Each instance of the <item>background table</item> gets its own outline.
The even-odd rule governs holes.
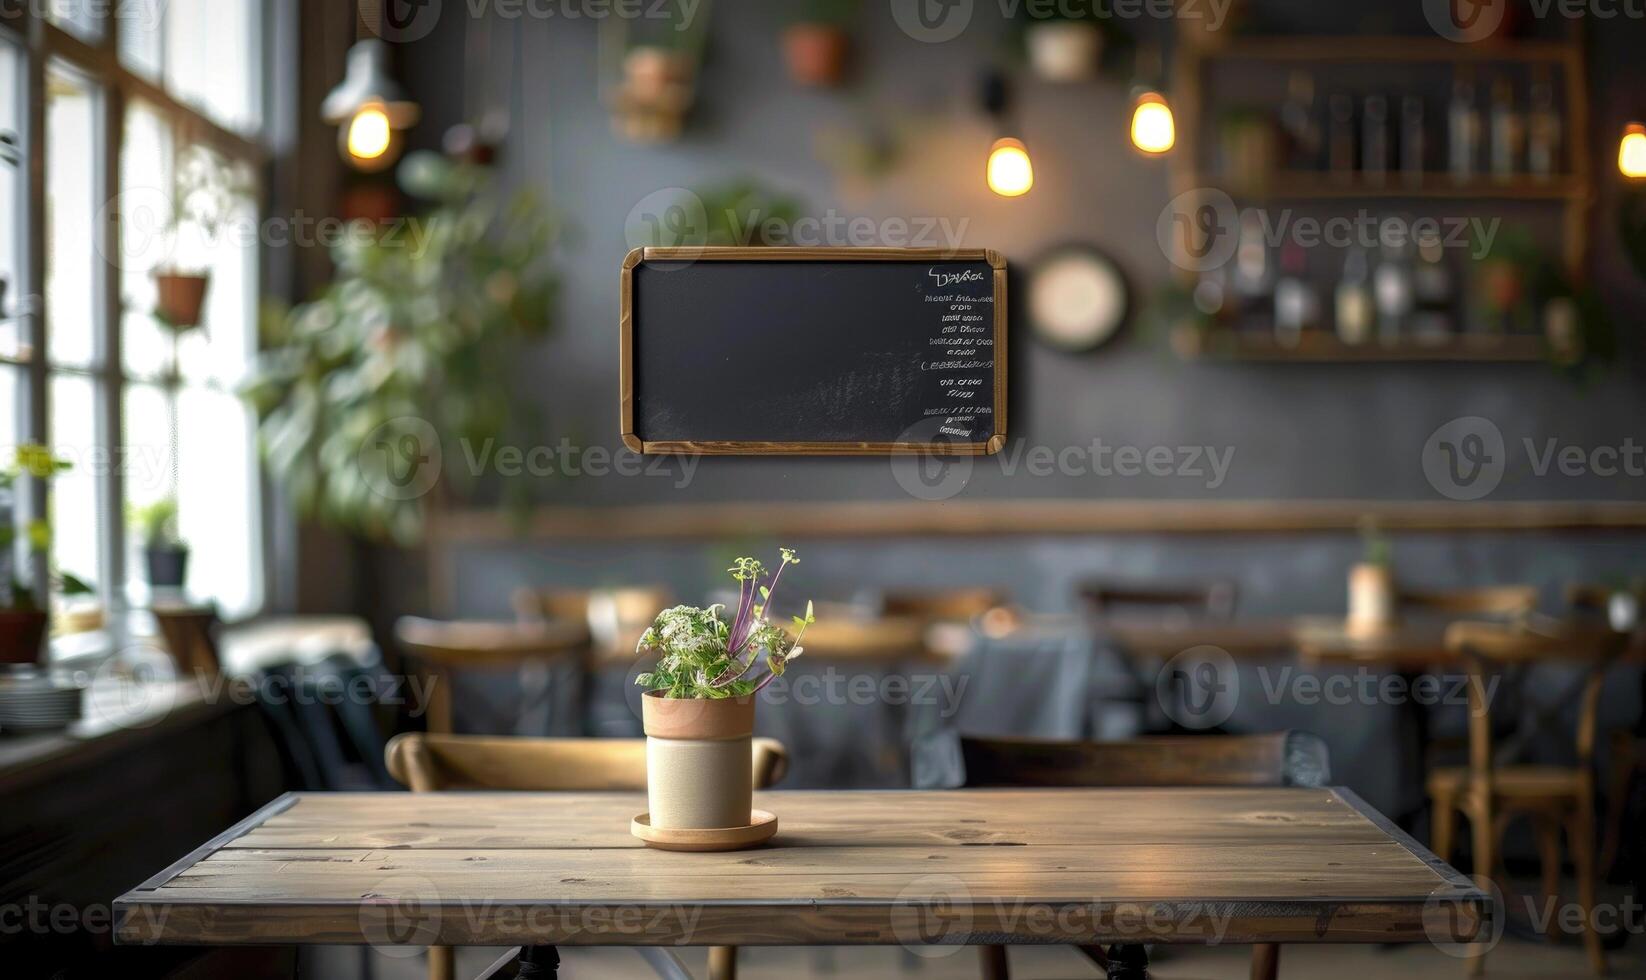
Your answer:
[[[779,814],[780,832],[766,848],[718,855],[645,850],[627,829],[645,801],[637,794],[288,794],[116,901],[120,943],[711,945],[1096,943],[1425,942],[1438,921],[1466,940],[1490,913],[1486,895],[1344,789],[1126,789],[776,792],[757,794],[757,806]]]

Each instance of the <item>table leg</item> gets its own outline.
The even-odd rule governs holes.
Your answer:
[[[1133,944],[1117,944],[1110,947],[1108,956],[1109,962],[1107,980],[1148,980],[1148,958],[1146,946]]]
[[[519,960],[519,969],[516,975],[519,980],[558,980],[558,970],[561,959],[555,946],[523,946]]]

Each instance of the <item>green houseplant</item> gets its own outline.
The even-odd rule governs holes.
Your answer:
[[[48,622],[46,590],[20,573],[16,565],[15,491],[18,480],[25,477],[47,480],[69,468],[69,464],[54,457],[45,446],[25,444],[17,446],[13,464],[0,470],[0,664],[32,664],[38,661]],[[51,538],[49,521],[35,517],[23,528],[29,554],[37,556],[47,552]]]
[[[152,588],[181,588],[186,580],[187,567],[190,551],[180,534],[178,522],[178,505],[175,497],[166,497],[145,506],[131,508],[129,521],[142,537],[148,582]]]
[[[780,566],[770,574],[756,558],[738,558],[729,570],[740,587],[738,606],[728,619],[721,604],[705,608],[678,606],[662,611],[639,641],[638,651],[658,654],[656,668],[638,675],[635,683],[648,689],[642,697],[643,724],[647,740],[648,799],[650,826],[668,830],[740,828],[751,824],[751,744],[756,694],[785,671],[786,664],[802,654],[801,639],[815,615],[809,601],[804,615],[792,616],[793,633],[770,619],[772,598],[785,570],[799,561],[792,550],[782,549]]]
[[[432,491],[467,492],[473,476],[459,466],[440,463],[463,459],[462,447],[532,431],[537,420],[520,410],[507,382],[529,343],[547,334],[558,284],[550,260],[559,232],[544,207],[529,193],[500,197],[489,168],[425,152],[409,155],[397,171],[403,187],[432,206],[392,235],[342,244],[336,251],[337,276],[314,300],[289,310],[268,310],[263,318],[264,348],[253,378],[241,391],[259,415],[263,458],[302,514],[377,540],[413,544],[422,534],[424,507]]]

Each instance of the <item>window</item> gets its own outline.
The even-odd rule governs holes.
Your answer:
[[[0,32],[0,453],[21,442],[44,441],[73,467],[51,483],[51,569],[93,584],[111,609],[140,608],[152,600],[133,509],[175,500],[178,531],[192,551],[185,590],[190,598],[215,601],[227,616],[253,613],[262,601],[262,544],[252,415],[235,393],[254,356],[259,273],[257,168],[261,160],[263,0],[193,0],[109,5],[99,0],[50,0],[35,7],[41,31]],[[158,316],[157,275],[176,271],[209,279],[198,325],[175,326]],[[184,205],[199,160],[231,187],[210,216]],[[28,109],[43,109],[41,208],[29,210]],[[25,486],[18,502],[20,517],[39,511]],[[30,78],[43,79],[42,91],[27,92]]]

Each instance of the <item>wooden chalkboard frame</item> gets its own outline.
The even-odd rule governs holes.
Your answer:
[[[1007,284],[1005,259],[993,249],[963,249],[864,247],[642,247],[631,250],[622,262],[620,308],[620,406],[622,443],[633,452],[647,454],[730,455],[888,455],[892,454],[963,455],[991,455],[1003,449],[1007,430]],[[986,261],[993,270],[994,321],[993,326],[994,373],[993,400],[994,433],[986,441],[969,443],[911,442],[645,441],[635,434],[633,270],[646,261],[832,262],[851,261]]]

